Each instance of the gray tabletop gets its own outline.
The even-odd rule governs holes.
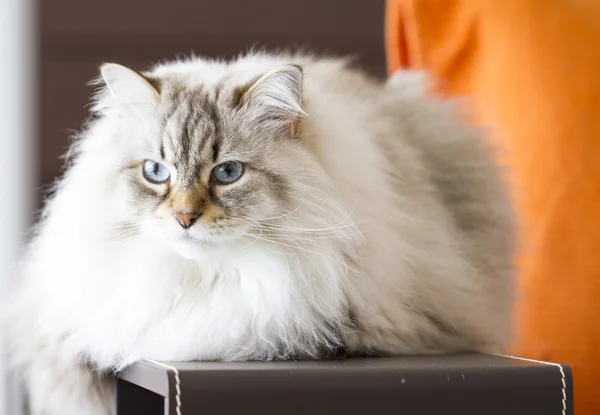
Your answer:
[[[118,415],[138,414],[144,399],[140,391],[147,391],[155,395],[155,406],[162,406],[161,410],[152,413],[173,415],[188,414],[232,414],[242,411],[246,414],[357,414],[361,413],[458,414],[565,415],[573,413],[571,370],[565,366],[504,356],[482,355],[448,355],[417,357],[363,358],[322,361],[240,362],[232,363],[210,362],[159,362],[147,360],[137,363],[121,374],[118,390],[120,405]],[[143,413],[151,413],[147,408]]]

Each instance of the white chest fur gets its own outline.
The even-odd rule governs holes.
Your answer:
[[[340,276],[323,276],[318,264],[295,259],[293,253],[269,249],[257,243],[236,250],[215,248],[205,252],[204,256],[193,262],[156,246],[153,241],[138,240],[110,248],[101,255],[96,251],[94,260],[79,257],[80,268],[71,262],[61,277],[68,288],[51,300],[45,302],[44,318],[53,322],[44,326],[55,330],[51,337],[62,338],[64,349],[69,353],[84,355],[103,368],[123,366],[141,358],[168,360],[210,359],[262,354],[268,355],[283,347],[295,348],[294,339],[313,331],[323,337],[323,314],[335,321],[343,317],[344,301],[338,284],[323,281],[315,285],[314,280],[321,277],[336,279]]]

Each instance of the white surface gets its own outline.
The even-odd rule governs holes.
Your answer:
[[[34,3],[30,0],[0,0],[0,172],[2,176],[0,182],[0,296],[5,296],[8,284],[14,276],[14,271],[23,238],[31,217],[34,188],[34,180],[37,174],[37,162],[33,152],[34,138],[37,127],[37,103],[33,100],[35,88],[36,50],[34,40]],[[9,375],[4,351],[0,341],[0,415],[21,415],[20,397],[14,377]]]

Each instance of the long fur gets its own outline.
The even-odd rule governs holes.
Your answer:
[[[455,104],[426,97],[424,76],[401,72],[383,85],[350,68],[343,60],[254,53],[226,62],[198,58],[161,64],[134,80],[112,66],[103,73],[114,90],[103,87],[95,100],[93,119],[71,148],[71,163],[44,210],[36,236],[31,243],[9,313],[11,355],[26,377],[34,415],[111,415],[113,386],[109,374],[143,358],[162,360],[230,360],[319,358],[343,349],[346,354],[407,354],[502,350],[511,332],[513,224],[505,189],[488,145],[477,129],[464,125]],[[206,220],[183,231],[171,215],[171,207],[185,190],[206,212]],[[250,166],[240,180],[228,187],[211,188],[209,175],[214,163],[237,158]],[[170,189],[145,183],[138,164],[146,158],[162,162],[172,171]],[[155,87],[157,102],[143,90]]]

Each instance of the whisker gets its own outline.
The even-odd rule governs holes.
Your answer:
[[[298,232],[334,232],[351,227],[355,227],[369,219],[365,219],[360,221],[344,224],[350,219],[355,209],[356,205],[354,205],[351,211],[342,219],[336,223],[328,227],[322,228],[292,228],[292,227],[274,224],[265,224],[261,223],[254,219],[246,216],[241,217],[240,219],[244,219],[252,221],[258,225],[262,228],[269,230],[285,231]],[[295,209],[293,211],[281,216],[282,217],[286,216],[291,213],[298,210],[300,205]]]
[[[355,236],[362,236],[364,232],[367,232],[371,229],[365,229],[367,230],[350,233],[339,235],[326,235],[320,236],[300,237],[294,236],[293,239],[296,240],[301,240],[310,241],[314,240],[333,239],[338,239]],[[279,239],[290,239],[290,235],[284,235],[270,234],[268,238],[276,240]]]
[[[307,203],[317,208],[317,212],[319,211],[321,206],[318,205],[313,202],[310,202],[302,201],[295,209],[290,212],[287,213],[276,217],[264,219],[258,219],[261,221],[273,220],[287,216],[297,211],[304,204],[302,203]],[[351,219],[352,215],[353,215],[356,208],[356,204],[354,204],[351,210],[347,213],[345,217],[338,222],[337,223],[337,224],[341,224]],[[331,213],[323,209],[323,214]]]
[[[362,271],[355,269],[344,262],[330,256],[317,251],[314,251],[309,249],[296,246],[291,244],[287,244],[279,241],[274,241],[267,239],[259,238],[255,235],[250,235],[262,240],[273,244],[280,245],[295,249],[324,257],[333,261],[343,266],[348,269],[358,273],[362,273]]]
[[[365,219],[351,224],[341,225],[333,225],[328,227],[322,228],[297,228],[277,225],[259,224],[262,228],[269,230],[287,231],[294,232],[333,232],[349,228],[354,228],[358,225],[364,223],[370,219]],[[257,221],[250,218],[246,218],[256,222]]]
[[[239,250],[245,249],[252,245],[258,241],[258,238],[256,238],[249,243],[239,248]],[[263,233],[262,228],[259,228],[260,234],[260,236],[259,237],[263,235]],[[246,235],[250,236],[254,236],[252,235],[250,235],[246,233]]]
[[[296,212],[302,206],[303,202],[301,201],[299,205],[296,208],[289,212],[281,215],[268,218],[261,218],[257,220],[261,221],[267,221],[279,219],[292,214]]]
[[[135,235],[128,237],[118,236],[115,238],[111,239],[111,242],[118,243],[123,243],[130,242],[142,239],[142,235],[137,234],[139,235]]]
[[[261,232],[259,236],[255,235],[246,233],[243,235],[246,236],[253,238],[253,240],[249,243],[243,246],[238,248],[238,250],[246,249],[247,248],[258,241],[259,240],[266,240],[261,236],[263,235],[262,230],[263,229],[257,229]],[[265,247],[267,249],[272,252],[279,254],[285,255],[285,253]],[[220,225],[224,228],[233,231],[237,231],[233,228],[229,227],[225,225]]]

